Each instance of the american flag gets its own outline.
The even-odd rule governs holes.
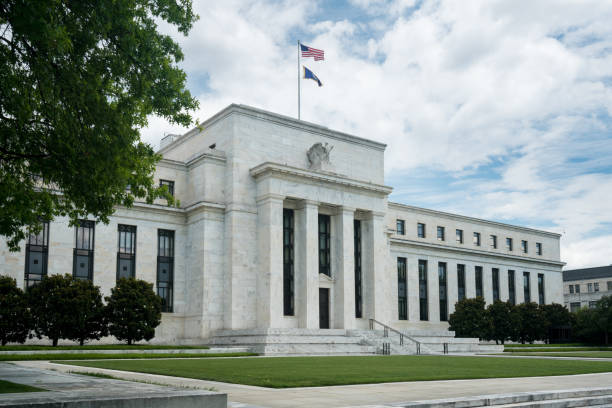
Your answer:
[[[301,53],[302,57],[314,57],[314,61],[324,60],[324,51],[307,46],[300,43]]]

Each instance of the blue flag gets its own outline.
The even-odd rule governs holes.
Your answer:
[[[323,86],[322,85],[322,83],[314,73],[310,70],[307,67],[303,66],[304,72],[304,79],[311,79],[317,82],[319,87]]]

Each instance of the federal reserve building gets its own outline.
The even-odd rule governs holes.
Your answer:
[[[384,183],[385,144],[244,105],[230,105],[185,135],[166,135],[159,151],[163,157],[156,167],[155,182],[166,186],[181,204],[169,207],[164,199],[151,204],[137,203],[131,208],[118,207],[108,226],[88,218],[71,228],[65,218],[45,224],[44,231],[22,243],[21,252],[9,252],[5,241],[0,239],[0,274],[14,277],[22,289],[38,282],[44,275],[70,273],[77,278],[93,280],[107,296],[120,277],[133,277],[149,281],[163,300],[162,322],[153,341],[180,344],[242,344],[256,346],[262,353],[297,353],[368,352],[381,328],[402,333],[434,350],[442,342],[459,351],[477,348],[477,339],[456,339],[448,331],[448,319],[458,300],[480,296],[489,304],[497,300],[513,302],[564,303],[559,234],[417,207],[387,200],[394,188]]]

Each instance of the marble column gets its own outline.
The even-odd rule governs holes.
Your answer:
[[[509,300],[508,276],[508,269],[505,267],[500,267],[499,270],[499,278],[500,300],[504,302],[505,302]]]
[[[280,327],[280,320],[283,313],[283,196],[268,195],[264,198],[257,201],[257,209],[258,268],[257,291],[257,326],[263,328]]]
[[[295,276],[296,298],[296,311],[300,328],[319,328],[319,301],[318,297],[319,281],[318,232],[318,203],[314,201],[304,200],[295,212]]]
[[[483,264],[483,293],[486,305],[493,304],[493,291],[492,272],[492,268],[490,264]]]
[[[355,209],[348,207],[341,207],[333,218],[335,234],[332,238],[336,244],[331,247],[335,250],[332,255],[332,259],[334,263],[334,305],[333,309],[334,313],[334,318],[333,320],[335,328],[352,329],[355,327],[355,307],[354,252],[354,215]]]
[[[437,258],[429,257],[428,260],[427,282],[428,288],[428,301],[429,321],[436,323],[440,321],[439,287],[438,265],[439,259]]]
[[[450,262],[447,262],[447,288],[448,310],[448,318],[453,313],[455,309],[455,305],[458,300],[458,282],[457,263],[454,261]]]
[[[417,322],[420,320],[419,285],[419,279],[418,264],[419,258],[412,254],[407,260],[407,277],[408,299],[408,313],[409,321],[413,322]]]
[[[392,298],[390,280],[393,276],[387,276],[387,269],[389,258],[389,254],[385,230],[384,213],[372,212],[366,220],[362,221],[363,237],[363,252],[364,256],[362,261],[365,286],[364,318],[372,318],[384,323],[388,324],[389,314],[387,313],[388,305]]]

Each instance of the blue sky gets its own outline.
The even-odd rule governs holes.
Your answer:
[[[432,0],[262,1],[212,0],[193,4],[201,18],[186,38],[163,26],[183,47],[189,88],[202,104],[195,116],[202,121],[231,102],[242,103],[285,114],[296,116],[296,40],[325,51],[326,61],[307,64],[325,84],[320,89],[311,81],[303,83],[302,118],[325,126],[387,143],[385,182],[395,188],[391,199],[399,202],[554,231],[562,233],[562,258],[570,268],[612,264],[612,23],[612,2],[597,0],[534,0],[527,3],[502,0]],[[153,116],[142,138],[156,145],[164,133],[185,131]]]

